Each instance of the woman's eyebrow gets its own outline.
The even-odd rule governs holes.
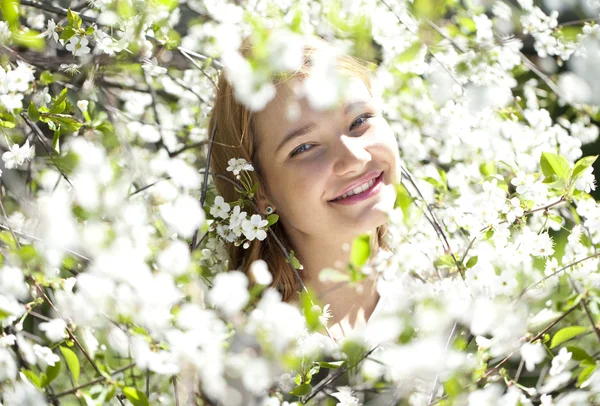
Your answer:
[[[280,150],[285,144],[294,139],[302,136],[315,130],[318,126],[314,123],[309,123],[305,125],[288,133],[283,139],[280,143],[276,150],[276,152]]]
[[[344,108],[344,114],[347,114],[353,110],[370,104],[368,101],[360,100],[358,101],[351,102],[346,104]]]

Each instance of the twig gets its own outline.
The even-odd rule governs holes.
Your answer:
[[[370,350],[365,353],[356,363],[351,366],[346,366],[341,368],[328,379],[322,381],[314,387],[310,394],[303,399],[303,403],[306,403],[313,398],[327,386],[341,376],[347,371],[352,368],[356,366],[374,352],[379,346],[376,345]]]
[[[588,319],[595,334],[598,339],[599,342],[600,340],[600,332],[596,326],[595,323],[585,299],[583,297],[581,301],[581,306],[582,306],[586,314],[587,319]],[[570,282],[574,291],[579,295],[580,293],[574,282],[570,276],[569,278]]]
[[[584,261],[600,256],[600,253],[596,253],[580,260],[576,261],[561,268],[550,275],[547,276],[534,283],[523,290],[520,294],[517,299],[519,299],[529,290],[543,282],[558,274],[563,271],[576,265]]]
[[[16,234],[22,238],[35,241],[43,241],[39,238],[19,231],[12,230],[13,233]],[[83,260],[87,261],[91,261],[91,259],[81,254],[71,250],[67,249],[65,249],[65,251],[78,257]],[[10,226],[6,225],[0,223],[0,228],[6,230],[11,230]],[[1,200],[0,203],[1,205]]]
[[[436,374],[433,387],[429,399],[428,405],[432,405],[433,401],[435,400],[436,392],[438,391],[439,381],[439,374]],[[447,350],[453,337],[454,337],[456,330],[458,324],[455,322],[448,337],[446,344],[444,349]]]
[[[196,68],[200,70],[205,77],[210,81],[215,89],[218,89],[217,85],[211,77],[205,71],[188,53],[189,51],[185,50],[182,48],[178,48],[178,49],[182,55],[192,63]]]
[[[178,394],[177,381],[176,376],[173,376],[172,381],[173,379],[173,388],[174,392],[175,404],[177,406],[179,406],[179,399]]]
[[[18,239],[14,231],[10,225],[8,219],[4,206],[2,202],[2,197],[0,194],[0,208],[2,212],[3,217],[7,224],[7,227],[15,241],[16,245],[20,248],[20,244]]]
[[[217,127],[217,123],[215,119],[211,133],[206,160],[205,170],[202,190],[200,203],[201,207],[204,207],[207,192],[208,184],[208,179],[210,167],[212,148],[214,143],[214,139]],[[193,237],[191,245],[191,250],[194,251],[198,246],[197,242],[198,234],[198,230],[196,230]]]
[[[48,141],[45,137],[43,133],[35,123],[31,120],[26,112],[22,111],[20,114],[28,126],[32,129],[42,145],[48,154],[52,162],[56,168],[71,187],[74,187],[70,181],[67,176],[64,172],[56,163],[54,159],[54,153],[52,152],[52,148],[47,145]]]
[[[204,140],[199,142],[188,145],[186,145],[175,151],[169,153],[169,157],[174,157],[178,155],[187,150],[199,147],[207,143],[209,141]]]
[[[577,308],[577,305],[573,306],[566,311],[561,316],[556,319],[527,342],[532,343],[537,340],[544,336],[544,334],[561,321],[568,315]],[[488,377],[495,372],[514,355],[517,351],[513,351],[507,356],[497,364],[489,371],[480,378],[476,381],[478,382]]]
[[[53,398],[59,398],[76,392],[79,390],[95,384],[103,381],[107,379],[104,375],[86,383],[54,395]],[[135,366],[135,362],[114,371],[109,375],[113,376],[122,372]]]

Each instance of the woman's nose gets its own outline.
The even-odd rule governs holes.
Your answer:
[[[341,135],[337,144],[335,153],[336,159],[333,170],[336,175],[343,175],[350,172],[361,172],[364,168],[372,159],[370,152],[365,149],[365,141],[359,137],[352,137],[345,135]]]

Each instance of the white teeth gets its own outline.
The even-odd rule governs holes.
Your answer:
[[[341,200],[353,195],[361,193],[372,187],[376,180],[377,179],[373,179],[362,185],[355,188],[336,199],[334,200]]]

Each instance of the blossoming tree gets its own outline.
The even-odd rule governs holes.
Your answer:
[[[296,1],[282,0],[108,0],[74,1],[2,0],[0,28],[0,126],[3,152],[0,197],[0,403],[6,405],[196,404],[251,405],[317,404],[486,405],[591,405],[600,403],[600,253],[600,206],[590,194],[595,188],[594,156],[584,156],[582,149],[599,138],[600,100],[586,72],[597,72],[600,50],[600,3],[589,0],[578,5],[579,18],[568,20],[530,0],[507,1],[403,0]],[[304,293],[298,307],[282,301],[264,261],[253,262],[249,275],[229,268],[225,244],[265,239],[278,216],[250,215],[251,198],[229,203],[216,194],[205,161],[213,137],[207,124],[218,74],[225,69],[239,100],[252,110],[260,110],[274,97],[274,75],[294,71],[302,60],[303,37],[318,34],[348,53],[379,64],[373,73],[387,117],[398,137],[404,162],[394,211],[390,213],[389,250],[370,259],[369,244],[360,238],[353,244],[351,268],[325,271],[321,276],[354,285],[366,278],[379,278],[379,292],[394,299],[374,328],[334,342],[327,337],[328,305]],[[331,68],[336,55],[320,55],[303,87],[308,101],[318,109],[336,102],[345,83]],[[237,187],[250,197],[255,189],[248,174],[255,168],[243,159],[232,159],[227,169]],[[263,52],[245,57],[238,52],[241,38],[250,34]],[[285,252],[292,267],[302,267],[292,252]]]

